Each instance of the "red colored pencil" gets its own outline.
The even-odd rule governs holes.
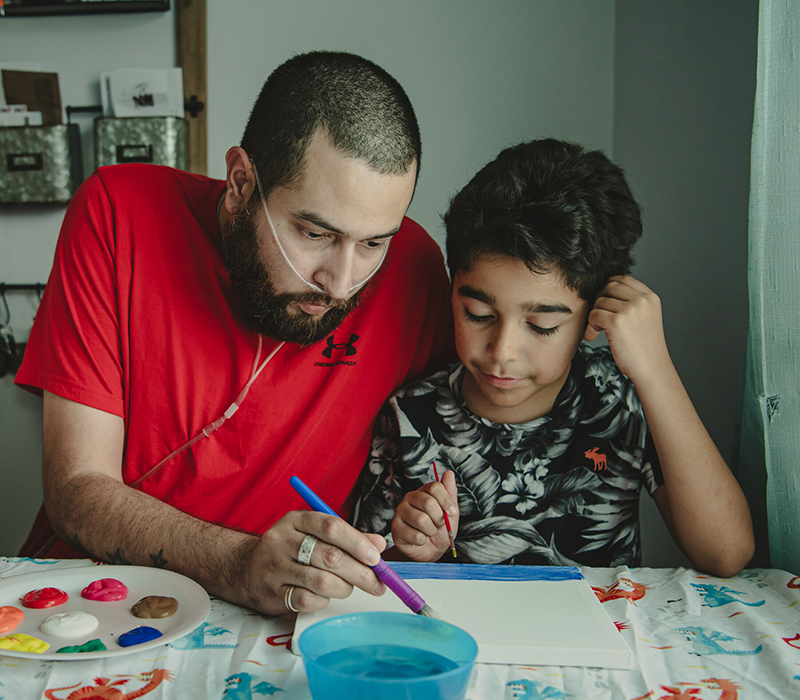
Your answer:
[[[444,519],[446,526],[451,547],[451,550],[454,558],[457,558],[457,553],[455,548],[453,535],[452,532],[452,527],[447,512],[443,512]],[[440,481],[438,473],[434,460],[432,463],[435,477],[437,482],[441,482]]]

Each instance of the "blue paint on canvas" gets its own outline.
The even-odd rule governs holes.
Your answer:
[[[393,569],[404,579],[486,580],[507,581],[561,581],[582,580],[583,576],[578,567],[497,565],[408,562],[389,562]]]

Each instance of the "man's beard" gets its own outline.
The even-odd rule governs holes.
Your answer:
[[[324,338],[337,328],[351,311],[358,306],[363,288],[347,300],[337,300],[325,295],[310,291],[299,293],[276,293],[268,271],[260,257],[257,236],[251,216],[235,215],[231,218],[229,230],[221,235],[221,245],[234,299],[238,305],[241,322],[250,330],[265,335],[274,339],[308,346]],[[330,310],[320,315],[310,315],[301,311],[295,315],[288,312],[289,305],[307,303],[328,306]]]

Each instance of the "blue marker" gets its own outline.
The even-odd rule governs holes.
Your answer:
[[[371,567],[379,579],[400,598],[403,603],[414,613],[433,618],[442,619],[425,602],[384,560],[380,559],[375,566]],[[289,481],[292,486],[313,510],[339,517],[330,507],[326,504],[297,476],[292,476]]]

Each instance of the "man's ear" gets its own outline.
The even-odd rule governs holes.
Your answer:
[[[227,169],[226,180],[225,207],[230,214],[239,214],[243,212],[257,186],[256,183],[254,167],[247,153],[240,147],[236,146],[229,149],[225,156]]]

